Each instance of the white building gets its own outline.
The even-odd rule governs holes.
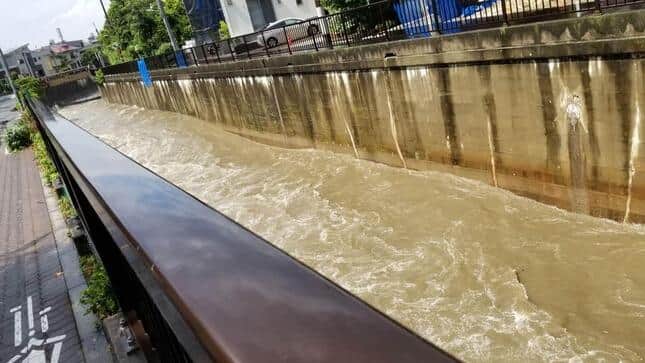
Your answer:
[[[225,19],[228,26],[231,37],[252,33],[261,29],[268,24],[277,20],[287,18],[300,18],[305,19],[317,16],[315,0],[220,0]]]

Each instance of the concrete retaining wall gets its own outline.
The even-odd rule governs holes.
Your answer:
[[[145,89],[135,74],[108,77],[102,92],[107,101],[183,113],[221,124],[226,130],[269,144],[288,147],[313,147],[354,154],[359,158],[407,168],[441,170],[476,179],[559,207],[623,221],[645,222],[645,160],[640,142],[645,139],[642,117],[645,110],[645,11],[641,10],[453,35],[275,58],[193,68],[153,72],[154,86]]]
[[[73,74],[68,77],[63,77],[49,81],[47,87],[45,88],[44,101],[50,106],[56,105],[63,106],[98,98],[101,96],[99,89],[89,72],[82,72]]]

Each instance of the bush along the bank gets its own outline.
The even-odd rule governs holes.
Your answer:
[[[81,294],[80,302],[86,306],[86,313],[93,313],[101,320],[118,312],[118,306],[114,295],[112,291],[108,277],[104,268],[94,255],[87,255],[80,258],[81,269],[86,279],[88,287]]]
[[[4,138],[9,151],[17,151],[27,147],[31,145],[31,133],[30,128],[27,122],[24,117],[23,117],[6,129],[5,132]]]
[[[95,73],[94,78],[95,83],[99,85],[103,85],[105,81],[105,77],[103,72],[102,69],[98,69]]]
[[[15,80],[15,85],[17,89],[19,97],[23,100],[27,97],[35,99],[40,99],[43,94],[44,90],[44,85],[42,81],[38,78],[31,76],[22,76]]]

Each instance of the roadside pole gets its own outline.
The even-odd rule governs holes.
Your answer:
[[[101,6],[104,14],[105,16],[106,21],[107,21],[108,15],[108,14],[105,7],[103,0],[99,0]],[[97,35],[98,37],[98,34]]]
[[[319,26],[323,29],[320,29],[324,39],[325,44],[329,49],[333,48],[333,44],[329,30],[327,15],[325,9],[323,8],[320,0],[315,0],[316,16],[320,19]]]
[[[177,52],[181,50],[181,49],[178,44],[174,33],[166,16],[164,9],[163,2],[160,0],[156,0],[159,9],[160,15],[164,23],[174,51]]]
[[[3,68],[5,72],[5,75],[9,83],[13,93],[16,97],[18,96],[10,74],[8,66],[7,66],[5,58],[1,48],[0,49],[0,60]]]

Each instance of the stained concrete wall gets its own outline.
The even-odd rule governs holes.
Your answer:
[[[50,106],[56,105],[63,106],[86,101],[93,99],[100,98],[101,96],[98,86],[94,81],[89,71],[79,71],[62,75],[55,77],[51,77],[47,79],[44,95],[44,101]]]
[[[145,88],[135,75],[110,76],[101,91],[108,101],[188,114],[220,124],[229,131],[272,145],[288,147],[312,147],[353,154],[357,157],[406,168],[441,170],[472,178],[560,207],[622,221],[645,222],[645,159],[640,141],[645,139],[642,115],[645,108],[645,57],[645,10],[444,36],[286,57],[155,72],[153,87]]]

